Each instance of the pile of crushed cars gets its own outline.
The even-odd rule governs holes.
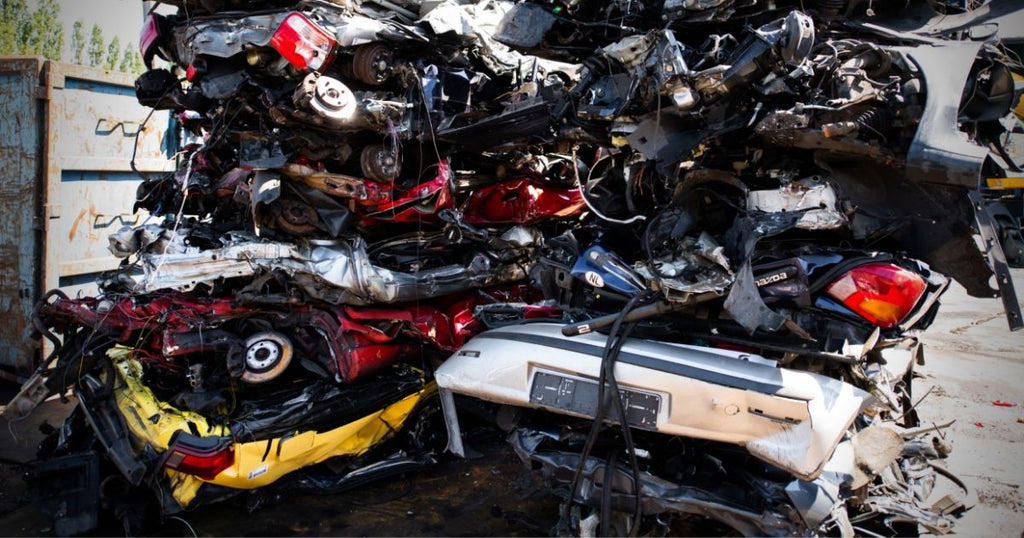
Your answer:
[[[631,0],[627,1],[165,0],[177,14],[151,14],[141,44],[149,69],[136,83],[140,103],[174,113],[182,142],[177,171],[142,182],[135,207],[152,215],[146,223],[110,236],[110,251],[124,263],[102,279],[97,297],[70,298],[53,291],[42,301],[33,324],[55,351],[6,411],[17,419],[48,395],[72,391],[81,403],[43,447],[37,476],[78,474],[93,497],[50,491],[61,505],[58,532],[87,532],[104,505],[128,520],[147,494],[163,516],[258,488],[286,491],[338,491],[465,452],[462,423],[488,417],[562,502],[558,534],[664,534],[682,519],[705,518],[735,532],[754,535],[947,533],[969,503],[957,478],[934,463],[950,450],[935,424],[918,425],[911,380],[924,353],[914,334],[934,321],[942,294],[953,279],[975,296],[1003,297],[1011,329],[1023,325],[989,208],[978,192],[979,179],[1021,176],[1016,75],[1024,70],[998,18],[1018,8],[998,3],[965,6],[954,0]]]

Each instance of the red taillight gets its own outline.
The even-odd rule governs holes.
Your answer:
[[[292,13],[285,18],[270,40],[270,45],[282,55],[287,61],[300,70],[317,70],[324,66],[330,57],[336,42],[331,35],[319,27],[300,13]]]
[[[194,475],[203,480],[211,480],[234,463],[234,454],[232,438],[226,437],[200,437],[179,431],[173,437],[164,463],[165,467],[184,473]]]
[[[204,76],[207,70],[206,63],[203,59],[198,58],[191,63],[186,70],[186,80],[190,82],[195,82]]]
[[[887,329],[895,326],[905,319],[918,303],[926,289],[926,281],[916,273],[892,264],[870,264],[854,268],[828,286],[827,293],[855,312],[874,324]]]

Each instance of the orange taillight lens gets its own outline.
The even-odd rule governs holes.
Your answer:
[[[921,276],[911,271],[893,264],[869,264],[852,269],[830,284],[826,290],[829,295],[872,323],[886,329],[896,326],[910,314],[923,296],[926,289],[926,282]]]

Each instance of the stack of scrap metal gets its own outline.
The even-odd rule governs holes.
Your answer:
[[[976,296],[1003,296],[1011,329],[1022,323],[989,213],[976,193],[980,178],[1018,178],[1021,158],[1007,149],[1022,130],[1012,110],[1019,94],[1012,75],[1024,73],[1008,32],[993,20],[1010,9],[999,2],[814,0],[444,1],[398,0],[165,0],[177,13],[150,15],[141,43],[148,70],[135,83],[141,104],[174,113],[183,146],[175,173],[144,178],[135,204],[152,217],[110,237],[110,251],[124,263],[101,279],[98,297],[69,298],[55,291],[43,299],[33,325],[56,349],[6,412],[18,418],[48,395],[71,389],[82,402],[44,452],[39,470],[100,467],[132,491],[149,491],[164,516],[258,487],[338,490],[464,453],[460,408],[487,409],[513,446],[563,500],[560,533],[663,534],[681,519],[708,518],[746,535],[948,533],[966,503],[940,486],[951,478],[932,465],[948,448],[917,423],[911,388],[913,365],[924,358],[915,334],[932,323],[951,278]],[[86,531],[96,520],[67,517],[65,531]]]

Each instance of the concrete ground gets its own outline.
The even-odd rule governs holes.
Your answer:
[[[927,394],[918,407],[923,424],[956,422],[943,433],[955,447],[944,465],[977,492],[978,504],[956,523],[955,533],[968,536],[1024,536],[1024,331],[1009,332],[999,299],[972,299],[955,283],[943,298],[939,318],[923,336],[926,347],[926,365],[917,369],[920,377],[915,383],[915,399]],[[557,517],[557,501],[521,472],[521,465],[501,439],[495,439],[484,458],[468,462],[446,460],[435,468],[401,480],[367,485],[354,492],[330,496],[304,495],[274,503],[249,514],[242,502],[230,502],[202,508],[182,515],[199,535],[265,536],[270,535],[545,535]],[[29,506],[26,487],[21,479],[41,437],[37,428],[43,420],[56,427],[70,406],[55,400],[46,403],[28,422],[0,426],[0,536],[52,534],[48,519]],[[180,520],[169,520],[157,535],[191,535]],[[1020,298],[1024,302],[1024,269],[1013,270]],[[101,535],[120,532],[120,528],[101,528]],[[5,402],[13,393],[0,394]]]
[[[944,434],[953,442],[953,451],[945,465],[976,491],[980,503],[957,522],[956,533],[970,536],[1024,536],[1024,382],[1024,330],[1013,332],[1008,330],[1001,301],[997,299],[976,299],[967,296],[962,287],[954,283],[944,296],[937,320],[921,337],[926,346],[926,365],[916,370],[923,377],[914,381],[915,400],[930,391],[918,408],[923,424],[956,421]],[[1013,269],[1018,298],[1024,303],[1024,269]]]

